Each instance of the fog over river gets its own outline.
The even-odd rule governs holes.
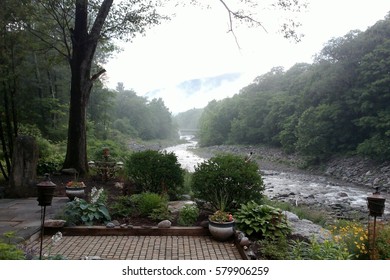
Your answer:
[[[309,174],[305,172],[293,171],[289,172],[274,170],[261,170],[262,175],[265,185],[265,189],[264,194],[272,199],[289,202],[295,205],[307,205],[320,208],[334,214],[334,216],[342,218],[368,218],[367,197],[373,193],[374,189],[343,182],[326,176],[321,176]],[[197,146],[197,141],[190,141],[187,143],[166,148],[165,151],[175,153],[182,167],[188,171],[193,172],[198,163],[202,163],[205,159],[198,156],[191,151]],[[386,200],[385,214],[381,217],[386,219],[390,218],[390,194],[382,193]]]

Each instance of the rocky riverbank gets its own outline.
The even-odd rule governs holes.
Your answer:
[[[325,165],[308,168],[303,168],[305,161],[297,155],[287,155],[278,149],[260,146],[232,146],[222,145],[196,149],[195,153],[201,157],[208,158],[215,154],[226,152],[240,154],[244,156],[252,152],[254,160],[258,163],[265,182],[265,193],[269,198],[287,202],[294,205],[304,205],[314,209],[326,210],[333,217],[348,219],[367,219],[367,196],[375,191],[372,187],[380,187],[381,193],[387,200],[384,218],[390,216],[390,209],[388,205],[390,200],[390,164],[376,164],[372,161],[354,157],[334,158]]]
[[[285,153],[279,149],[262,146],[255,146],[220,145],[194,149],[194,153],[204,158],[209,158],[214,154],[227,152],[231,153],[240,154],[244,156],[253,151],[253,159],[257,161],[261,170],[271,170],[279,172],[296,172],[314,175],[320,175],[343,181],[343,182],[369,188],[379,187],[381,192],[390,194],[390,162],[381,163],[377,163],[371,160],[362,158],[356,156],[352,157],[336,157],[330,160],[325,164],[321,166],[312,166],[309,168],[304,168],[305,162],[303,158],[297,155]]]

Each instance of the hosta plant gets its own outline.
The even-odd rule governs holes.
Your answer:
[[[91,192],[91,197],[90,202],[83,199],[77,198],[67,204],[64,210],[64,219],[67,220],[68,224],[79,224],[90,225],[108,222],[111,218],[108,210],[106,204],[107,197],[103,188],[99,189],[93,188]]]
[[[268,239],[275,239],[279,237],[283,237],[289,234],[291,230],[287,222],[285,217],[280,209],[271,206],[265,205],[261,205],[253,201],[247,203],[240,206],[242,207],[235,213],[235,219],[237,228],[249,236],[252,235],[257,236],[261,238]]]

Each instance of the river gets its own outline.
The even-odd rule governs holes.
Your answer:
[[[374,189],[370,189],[366,187],[359,186],[344,182],[325,176],[314,175],[303,172],[295,171],[289,172],[274,170],[260,170],[265,184],[265,189],[264,194],[269,198],[287,202],[296,205],[306,205],[311,206],[331,212],[335,216],[339,218],[368,218],[367,197],[373,194]],[[187,138],[190,142],[166,148],[166,151],[175,153],[180,163],[184,169],[193,172],[196,166],[205,160],[192,152],[191,149],[196,148],[197,142]],[[381,194],[386,198],[385,213],[381,218],[387,219],[390,218],[390,194]]]

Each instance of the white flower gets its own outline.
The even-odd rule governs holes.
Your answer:
[[[100,188],[98,191],[95,186],[91,191],[91,202],[92,204],[96,203],[99,199],[101,195],[103,192],[103,188]]]
[[[62,233],[60,232],[58,232],[54,235],[53,235],[51,239],[52,239],[52,243],[55,244],[62,239]]]

